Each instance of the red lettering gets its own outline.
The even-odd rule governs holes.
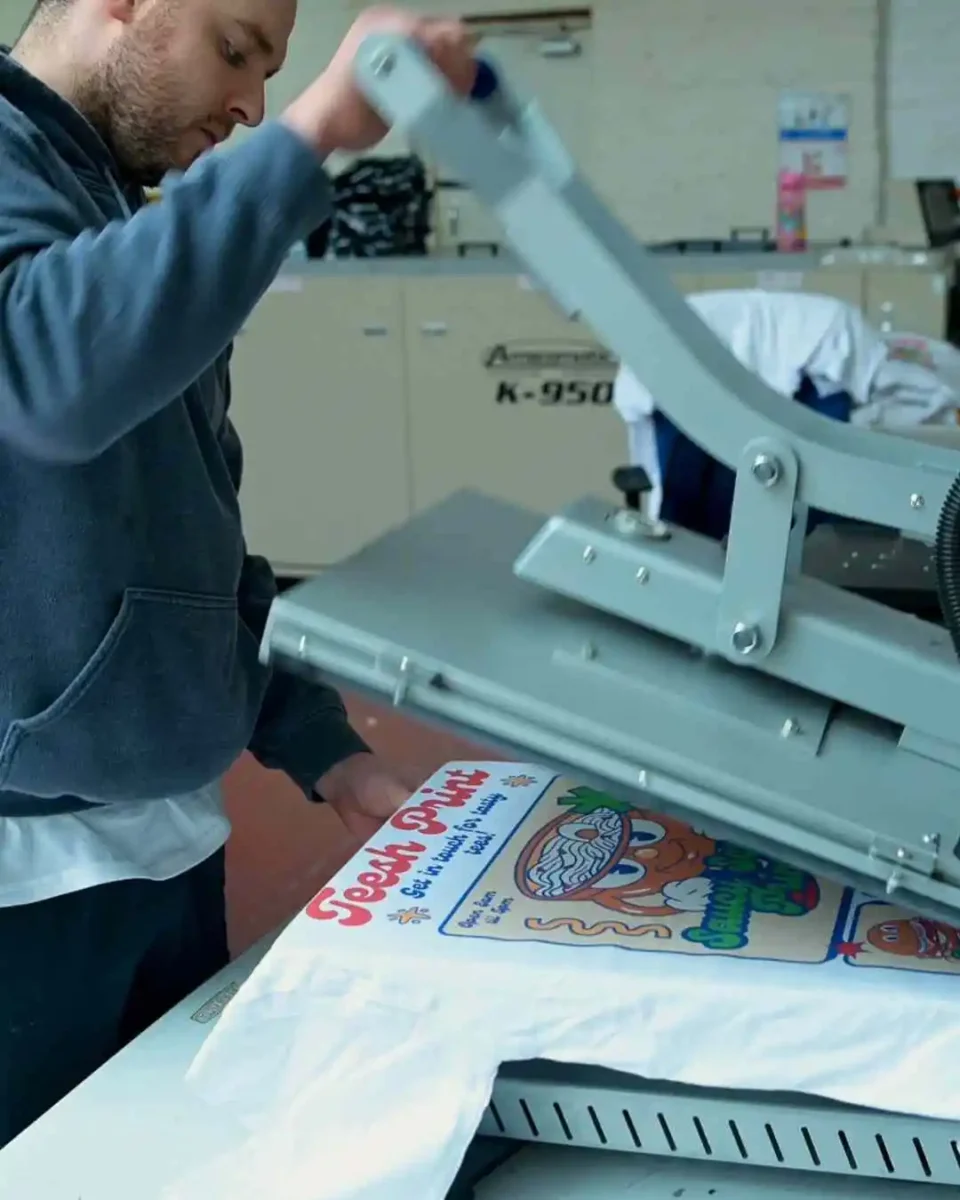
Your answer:
[[[450,804],[461,805],[473,797],[478,789],[478,785],[452,781],[448,781],[439,795],[447,799]]]
[[[478,769],[467,773],[459,769],[447,771],[444,786],[439,792],[425,787],[420,794],[425,798],[417,806],[401,809],[391,820],[390,824],[395,828],[405,831],[414,831],[430,836],[437,836],[447,832],[448,826],[438,818],[438,809],[463,807],[490,777],[488,772]]]
[[[466,772],[458,769],[446,772],[448,780],[452,780],[459,779],[472,788],[476,789],[489,780],[491,774],[481,769],[476,769],[470,772]]]
[[[382,901],[410,869],[416,858],[426,850],[426,846],[416,841],[402,844],[391,843],[382,850],[367,848],[366,853],[369,857],[366,870],[360,873],[354,883],[343,891],[342,898],[335,899],[336,889],[332,887],[323,888],[305,909],[307,917],[318,920],[336,920],[342,925],[349,927],[361,926],[373,919],[368,907]]]
[[[372,914],[366,909],[356,905],[333,899],[336,893],[334,888],[328,886],[320,891],[306,908],[305,914],[312,919],[325,921],[336,920],[342,925],[350,927],[362,926],[371,920]],[[330,908],[324,907],[329,902]]]
[[[390,823],[394,828],[405,831],[413,831],[430,836],[436,836],[446,832],[447,826],[437,819],[437,806],[434,801],[430,800],[416,807],[402,809],[391,819]]]

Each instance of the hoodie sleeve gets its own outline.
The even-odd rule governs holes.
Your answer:
[[[290,246],[324,222],[331,209],[331,189],[320,159],[303,140],[281,123],[269,123],[232,151],[207,155],[153,203],[127,219],[87,230],[74,204],[57,188],[42,150],[20,133],[6,131],[0,150],[0,439],[33,459],[71,463],[90,461],[181,394],[226,348],[277,273]]]
[[[340,694],[329,685],[304,680],[292,674],[273,669],[258,723],[249,749],[263,766],[285,772],[311,800],[321,799],[314,790],[316,783],[327,770],[354,754],[370,752],[370,748],[350,724]],[[277,584],[269,563],[262,557],[248,554],[244,561],[238,596],[239,616],[258,639],[262,639],[269,610],[277,592]],[[239,494],[243,465],[241,443],[229,419],[225,419],[220,435],[220,444],[235,487]],[[229,376],[226,381],[226,391],[229,398]]]

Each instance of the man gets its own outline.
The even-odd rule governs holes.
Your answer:
[[[293,24],[295,0],[42,0],[14,51],[0,56],[0,573],[3,597],[0,660],[0,1144],[8,1140],[128,1040],[225,962],[222,848],[228,833],[217,781],[245,748],[333,806],[358,836],[367,836],[408,794],[352,729],[336,692],[266,671],[258,662],[258,643],[276,586],[267,563],[246,553],[239,517],[240,445],[227,417],[229,345],[294,244],[328,217],[331,194],[322,163],[331,151],[367,149],[387,131],[353,84],[352,61],[365,34],[392,29],[417,37],[460,93],[470,88],[475,71],[461,27],[382,7],[361,15],[326,71],[281,115],[228,155],[204,155],[239,125],[262,124],[265,81],[281,67]],[[142,191],[172,169],[187,172],[155,205],[145,205]]]

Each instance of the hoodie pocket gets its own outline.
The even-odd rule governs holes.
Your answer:
[[[127,589],[118,612],[96,650],[62,694],[42,712],[10,722],[0,745],[0,787],[40,797],[70,795],[101,802],[188,794],[222,776],[248,744],[258,715],[267,673],[258,660],[258,642],[238,617],[236,598],[143,589]]]

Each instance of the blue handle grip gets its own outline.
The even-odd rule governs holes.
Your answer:
[[[475,101],[484,101],[490,98],[498,89],[498,79],[492,65],[480,58],[477,62],[477,75],[471,93],[471,99]]]

